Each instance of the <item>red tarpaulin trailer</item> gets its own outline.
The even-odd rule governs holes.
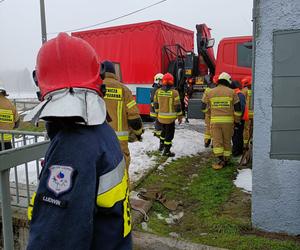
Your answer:
[[[148,98],[149,89],[146,91],[136,91],[136,87],[145,87],[150,88],[153,82],[153,78],[156,73],[163,71],[163,54],[162,50],[164,45],[173,45],[178,44],[188,51],[194,51],[194,33],[191,31],[159,20],[155,21],[147,22],[118,26],[79,32],[72,33],[73,36],[79,37],[90,43],[95,49],[98,54],[101,61],[105,60],[109,60],[113,62],[117,65],[117,71],[120,71],[121,79],[132,90],[134,94],[145,93],[137,97],[137,103],[146,105],[139,105],[141,113],[149,113],[149,107],[150,98]]]

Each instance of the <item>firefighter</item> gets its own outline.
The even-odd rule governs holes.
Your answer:
[[[204,145],[207,149],[210,146],[211,142],[211,134],[210,117],[210,111],[207,106],[207,108],[203,109],[202,111],[205,115],[205,123],[204,140]],[[202,102],[203,103],[207,95],[213,87],[214,86],[208,86],[205,90],[204,92],[201,100]],[[217,82],[217,76],[214,76],[213,81],[214,84],[218,83]]]
[[[158,120],[162,125],[162,130],[161,134],[160,139],[159,151],[163,151],[163,155],[165,156],[172,157],[176,155],[169,150],[172,146],[172,141],[174,137],[175,131],[175,121],[177,118],[180,125],[182,121],[182,113],[180,99],[178,91],[173,88],[174,82],[174,78],[171,73],[167,73],[163,76],[162,83],[162,88],[157,90],[154,97],[154,104],[156,115]]]
[[[39,51],[37,58],[36,70],[37,82],[41,92],[41,103],[24,119],[36,122],[40,119],[46,120],[46,126],[50,141],[50,145],[46,153],[44,165],[41,172],[38,188],[31,200],[28,212],[30,222],[29,237],[27,250],[53,249],[58,250],[72,250],[101,249],[124,250],[132,249],[130,209],[129,207],[126,165],[116,134],[106,121],[107,114],[104,101],[101,97],[100,65],[96,52],[89,44],[80,38],[73,37],[61,32],[57,37],[46,42]]]
[[[154,136],[160,138],[162,127],[162,126],[156,117],[156,115],[154,107],[154,96],[157,89],[161,88],[162,84],[163,73],[157,73],[154,77],[154,82],[152,86],[152,88],[150,94],[150,100],[151,104],[150,111],[150,116],[154,118],[155,119],[154,128]]]
[[[218,158],[218,162],[213,164],[212,167],[217,170],[222,168],[228,164],[229,158],[231,154],[231,139],[233,134],[234,122],[240,122],[241,112],[241,108],[239,100],[237,95],[234,90],[230,89],[231,77],[228,73],[224,72],[219,75],[216,87],[208,92],[202,104],[202,110],[208,109],[211,115],[211,119],[210,120],[212,136],[213,146],[213,151],[214,155]]]
[[[246,99],[245,95],[241,92],[240,87],[241,89],[241,84],[237,81],[232,81],[231,86],[231,87],[235,92],[238,96],[240,101],[241,109],[241,113],[242,113],[241,117],[241,121],[237,123],[235,123],[234,129],[234,133],[232,139],[232,155],[235,157],[242,155],[243,151],[243,140],[244,122],[245,124],[244,117],[246,103]]]
[[[3,130],[11,130],[18,127],[20,119],[17,111],[16,108],[7,97],[8,95],[6,90],[4,87],[0,86],[0,129]],[[2,150],[2,146],[4,146],[4,149],[10,149],[12,148],[12,144],[11,142],[12,138],[12,134],[0,134],[0,151]]]
[[[246,97],[246,112],[244,120],[245,120],[244,131],[243,135],[244,149],[247,149],[249,141],[250,136],[250,132],[252,134],[251,130],[253,123],[253,117],[252,98],[252,92],[251,88],[252,82],[252,78],[251,76],[247,76],[243,78],[241,82],[243,87],[242,92]]]
[[[143,132],[143,126],[137,105],[135,100],[132,95],[131,91],[123,84],[117,80],[114,66],[112,62],[108,61],[104,61],[101,66],[101,76],[106,87],[106,93],[104,98],[109,116],[110,116],[112,121],[109,123],[116,133],[120,143],[126,162],[126,168],[128,172],[130,161],[130,152],[128,146],[129,128],[136,135],[139,140],[141,140],[141,136]]]

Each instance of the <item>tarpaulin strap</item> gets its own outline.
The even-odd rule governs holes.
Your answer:
[[[233,123],[234,121],[234,120],[233,116],[212,116],[211,119],[211,123]]]
[[[143,216],[143,220],[146,222],[150,221],[149,220],[149,218],[145,210],[142,208],[138,206],[136,206],[132,201],[131,204],[131,208],[136,211],[140,212]]]

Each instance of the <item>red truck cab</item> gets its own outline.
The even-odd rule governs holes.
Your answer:
[[[240,81],[243,77],[251,75],[252,69],[251,71],[252,65],[252,36],[243,36],[239,37],[235,37],[225,38],[221,40],[218,46],[217,56],[216,63],[215,75],[218,75],[223,72],[227,72],[231,75],[232,79]]]

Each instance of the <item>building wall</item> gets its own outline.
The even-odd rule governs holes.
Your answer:
[[[300,0],[256,0],[256,35],[255,79],[254,94],[254,110],[255,114],[254,129],[253,164],[252,219],[254,227],[264,230],[274,232],[285,232],[291,234],[300,234],[300,161],[280,160],[270,159],[272,115],[272,69],[273,31],[278,30],[300,29]],[[300,147],[300,145],[295,145],[295,147]]]

